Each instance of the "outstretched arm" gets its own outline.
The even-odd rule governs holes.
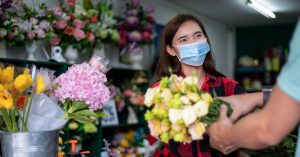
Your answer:
[[[229,119],[233,122],[234,122],[243,115],[244,115],[250,112],[256,108],[262,106],[263,102],[263,94],[262,92],[258,92],[256,93],[242,94],[238,95],[234,95],[226,97],[218,97],[221,99],[229,103],[233,109],[233,112]]]
[[[300,118],[300,103],[293,99],[287,95],[277,86],[274,89],[269,101],[266,106],[261,111],[255,112],[246,116],[233,125],[226,115],[226,113],[223,106],[220,118],[218,121],[210,126],[209,129],[210,138],[212,146],[226,154],[227,154],[239,148],[260,149],[274,145],[279,143],[288,133],[292,131],[299,122]]]

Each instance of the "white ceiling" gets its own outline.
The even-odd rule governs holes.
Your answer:
[[[228,25],[239,26],[262,25],[282,24],[291,23],[296,23],[298,18],[300,15],[300,0],[258,0],[270,9],[276,14],[276,19],[269,19],[265,17],[253,9],[246,5],[246,0],[166,0],[169,2],[186,9],[203,15],[221,22]]]

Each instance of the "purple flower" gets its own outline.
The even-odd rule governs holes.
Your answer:
[[[27,38],[30,40],[34,38],[35,36],[35,32],[32,31],[27,33]]]
[[[5,37],[9,40],[12,40],[14,38],[13,34],[9,34]]]
[[[133,31],[129,33],[128,37],[131,42],[137,42],[141,41],[142,38],[140,32],[136,31]]]
[[[41,29],[42,29],[46,30],[50,28],[50,23],[47,21],[44,20],[40,22],[39,27]]]
[[[38,38],[42,39],[46,37],[46,34],[44,30],[40,29],[37,31],[37,34]]]
[[[139,23],[139,19],[138,18],[134,16],[129,16],[131,17],[127,17],[126,20],[127,24],[131,27],[136,27]]]
[[[131,9],[133,10],[129,10],[127,14],[127,15],[132,16],[137,16],[138,14],[138,10],[136,9]]]
[[[134,6],[138,6],[140,4],[140,0],[131,0],[132,5]]]
[[[38,21],[36,18],[31,17],[30,19],[30,23],[33,25],[37,25]]]
[[[153,13],[154,11],[154,7],[153,6],[149,6],[146,8],[146,12],[149,14]]]

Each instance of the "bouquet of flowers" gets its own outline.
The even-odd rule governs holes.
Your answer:
[[[102,107],[110,98],[110,93],[108,87],[104,84],[107,80],[106,76],[104,72],[107,72],[107,66],[102,62],[101,64],[100,59],[94,56],[89,63],[75,64],[68,68],[66,73],[60,75],[55,81],[56,85],[56,89],[54,90],[54,94],[59,100],[63,105],[65,113],[64,119],[68,120],[73,119],[81,123],[91,123],[98,119],[96,117],[102,117],[106,115],[102,112],[95,112],[98,110],[102,109]]]
[[[17,8],[23,4],[18,1],[8,0],[4,0],[0,2],[0,41],[4,41],[9,45],[14,45],[20,43],[24,40],[25,37],[24,36],[21,32],[20,34],[20,29],[18,26],[18,24],[16,18],[16,8]]]
[[[155,20],[150,14],[154,12],[154,7],[150,6],[145,9],[140,5],[140,0],[128,0],[126,4],[126,7],[121,17],[119,18],[118,23],[118,27],[120,34],[121,40],[120,38],[119,45],[122,50],[123,48],[122,52],[129,52],[134,53],[136,54],[140,52],[138,45],[143,44],[150,44],[153,38],[153,27],[156,22],[155,21]]]
[[[83,50],[83,48],[88,47],[94,46],[96,41],[119,41],[119,32],[113,27],[116,27],[114,17],[111,10],[103,3],[99,3],[98,8],[94,9],[91,3],[82,3],[89,1],[77,0],[75,3],[75,0],[68,0],[67,6],[60,5],[60,6],[51,9],[52,13],[55,17],[53,24],[54,33],[49,41],[51,45],[56,45],[60,44],[64,48],[71,46],[79,50]]]
[[[31,111],[31,106],[33,102],[33,97],[42,93],[51,88],[50,73],[43,69],[38,70],[34,67],[31,74],[28,68],[24,69],[22,73],[16,76],[15,75],[15,68],[12,66],[6,66],[8,67],[1,66],[0,71],[0,108],[5,123],[8,131],[11,132],[23,131],[27,131],[27,126],[29,115]],[[22,125],[17,125],[17,121],[18,117],[20,124]]]
[[[45,3],[41,3],[37,1],[35,1],[35,5],[32,7],[27,6],[26,4],[22,4],[22,8],[17,15],[18,17],[18,25],[22,34],[23,34],[25,41],[30,42],[34,41],[35,40],[43,40],[48,39],[52,36],[53,32],[52,26],[51,25],[51,21],[52,23],[54,17],[49,14],[49,10],[47,8]],[[38,7],[33,7],[36,6]]]
[[[219,99],[213,99],[211,95],[199,90],[197,86],[198,80],[196,76],[190,76],[183,78],[174,74],[169,77],[164,77],[160,82],[159,86],[148,89],[145,95],[145,105],[152,108],[145,113],[145,118],[148,122],[150,130],[152,136],[157,136],[164,142],[168,143],[168,141],[172,139],[177,142],[189,143],[193,140],[198,140],[202,139],[207,126],[217,120],[220,105],[225,104],[228,109],[228,115],[231,115],[232,109],[229,104]]]

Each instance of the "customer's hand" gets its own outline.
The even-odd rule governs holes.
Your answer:
[[[227,136],[233,124],[232,123],[227,116],[227,109],[225,105],[222,105],[220,108],[220,113],[219,120],[208,127],[208,132],[210,136],[210,142],[211,146],[225,154],[228,154],[237,149],[233,144],[232,145],[228,136]]]
[[[263,100],[262,95],[262,93],[252,93],[248,94],[244,94],[236,95],[225,97],[218,97],[221,99],[229,103],[230,103],[231,106],[233,110],[232,116],[231,114],[230,119],[233,123],[234,122],[243,115],[248,113],[252,111],[255,107],[259,106],[260,103],[261,105]]]

